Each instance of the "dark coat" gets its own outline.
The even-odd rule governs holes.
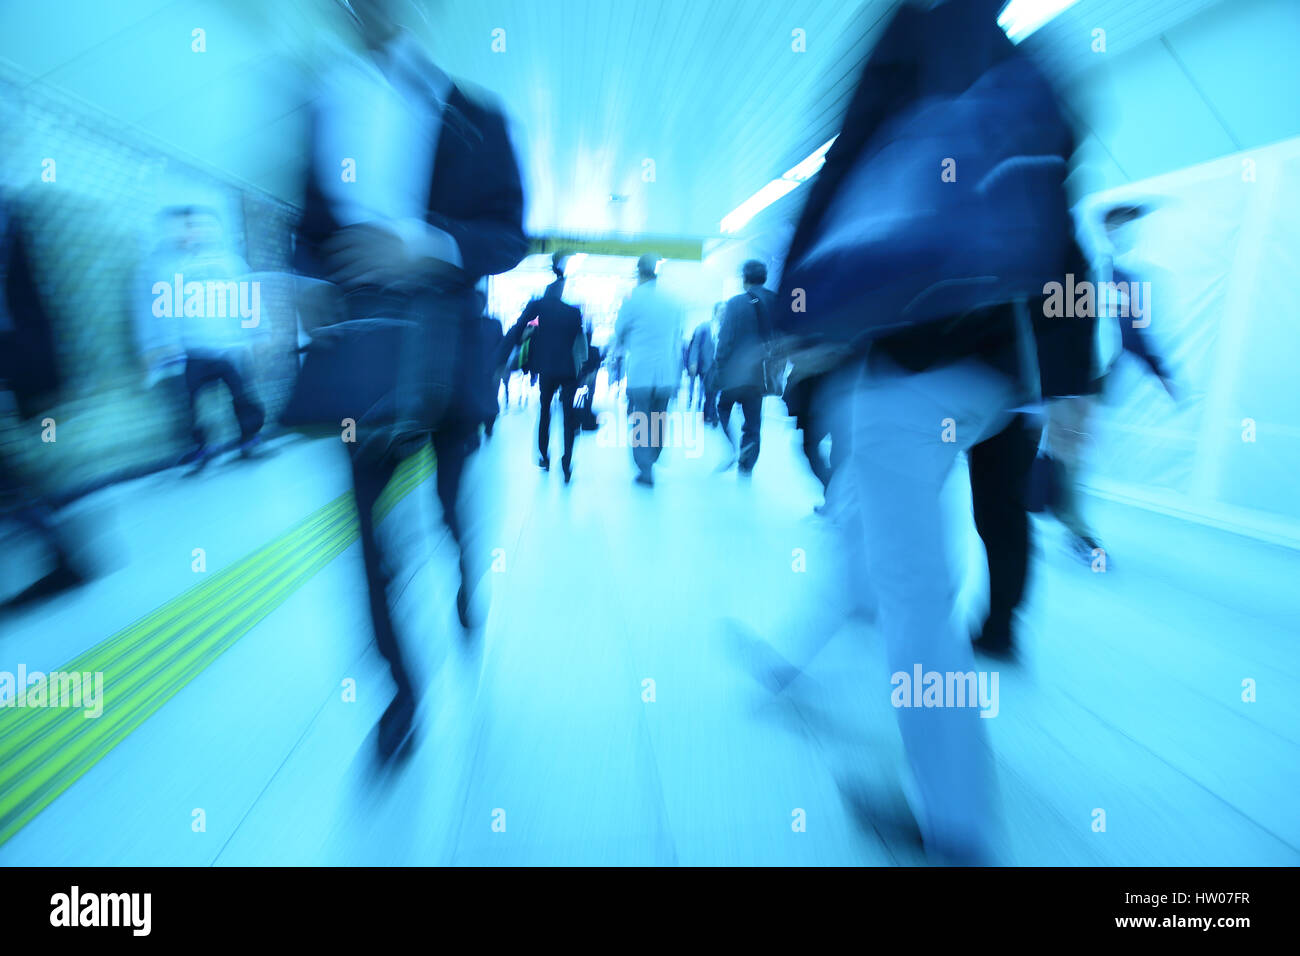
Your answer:
[[[715,362],[715,343],[711,328],[708,323],[704,323],[697,327],[693,334],[687,350],[687,368],[694,364],[698,375],[707,376],[712,373]]]
[[[820,224],[846,177],[872,145],[882,125],[915,102],[931,96],[959,94],[992,67],[1020,54],[996,24],[997,0],[951,0],[929,10],[907,3],[901,5],[874,47],[849,106],[839,136],[827,154],[823,168],[812,183],[785,261],[798,262],[818,239]],[[974,356],[1014,378],[1020,372],[1013,309],[993,308],[909,328],[877,340],[875,347],[905,368],[915,371]],[[1087,377],[1092,364],[1092,345],[1081,325],[1067,330],[1052,329],[1048,354],[1050,380],[1061,383]],[[1070,254],[1081,276],[1087,267],[1076,246]],[[791,302],[791,289],[784,282],[778,300]],[[1073,144],[1065,144],[1065,156],[1073,152]]]
[[[528,252],[528,241],[523,230],[523,193],[518,167],[502,114],[490,106],[470,100],[453,85],[443,116],[443,126],[439,137],[426,219],[427,223],[448,233],[457,241],[462,261],[462,282],[467,289],[484,276],[502,273],[514,268]],[[303,211],[296,236],[295,265],[300,273],[319,278],[325,275],[319,246],[339,229],[316,179],[315,168],[310,169]]]
[[[473,287],[482,277],[511,270],[527,255],[528,241],[523,230],[523,194],[519,170],[503,115],[491,106],[471,100],[453,84],[443,111],[425,221],[455,238],[462,261],[461,269],[442,287],[438,307],[460,324],[455,347],[430,373],[432,380],[447,379],[456,397],[451,414],[470,423],[481,419],[484,406],[482,380],[489,373],[480,351],[481,342],[475,327],[479,318]],[[340,229],[316,177],[315,165],[310,165],[303,214],[296,230],[294,260],[296,270],[309,277],[326,278],[322,245]]]
[[[715,356],[715,387],[720,390],[747,387],[764,388],[764,361],[771,335],[770,318],[775,300],[773,293],[766,288],[758,287],[748,292],[744,292],[728,300],[721,322]]]

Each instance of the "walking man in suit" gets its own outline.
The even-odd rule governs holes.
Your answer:
[[[728,301],[723,315],[716,352],[716,370],[719,393],[717,414],[722,429],[730,441],[729,423],[733,406],[740,405],[744,418],[741,444],[738,456],[739,474],[749,476],[759,457],[762,402],[765,392],[765,361],[770,335],[770,317],[774,299],[773,293],[764,287],[767,277],[767,267],[759,260],[749,260],[742,267],[743,292]]]
[[[504,347],[507,351],[521,344],[525,328],[536,319],[537,326],[529,341],[529,366],[539,378],[541,403],[538,430],[539,468],[549,470],[550,425],[552,400],[558,391],[562,407],[564,438],[564,449],[561,463],[566,485],[571,480],[573,446],[578,427],[578,416],[574,406],[579,374],[587,360],[587,342],[579,309],[564,302],[565,270],[570,257],[566,252],[556,252],[552,258],[552,268],[556,277],[541,296],[530,301],[506,337]]]
[[[412,319],[423,336],[410,394],[404,394],[394,373],[392,404],[399,409],[419,409],[418,427],[361,434],[365,409],[357,414],[359,441],[350,445],[352,473],[375,639],[392,672],[397,693],[379,722],[378,744],[381,757],[390,758],[410,735],[418,693],[390,615],[388,589],[391,571],[376,534],[372,508],[402,458],[417,450],[431,430],[437,463],[436,485],[446,524],[461,549],[457,611],[468,628],[471,586],[457,499],[467,455],[477,444],[478,417],[473,401],[473,327],[479,315],[473,286],[482,276],[509,271],[528,251],[522,225],[523,195],[518,167],[501,111],[470,97],[426,57],[415,40],[394,22],[391,0],[352,0],[351,7],[366,52],[340,65],[314,105],[308,182],[295,252],[298,271],[337,284],[349,319],[379,317]]]

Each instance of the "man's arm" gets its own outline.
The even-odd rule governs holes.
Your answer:
[[[506,272],[515,267],[527,254],[528,242],[523,229],[523,192],[518,165],[502,114],[485,108],[479,116],[479,128],[484,140],[475,152],[476,178],[492,185],[483,194],[478,210],[472,218],[455,219],[440,215],[432,216],[430,225],[449,235],[457,247],[463,271],[473,278]]]
[[[497,365],[505,365],[513,349],[521,345],[525,329],[536,313],[537,300],[533,299],[526,305],[516,322],[503,336],[498,351]]]
[[[635,305],[630,297],[623,302],[616,319],[614,341],[614,349],[620,354],[625,351],[627,338],[636,321]]]
[[[721,320],[717,346],[715,350],[715,365],[722,366],[728,361],[734,348],[737,324],[739,320],[738,311],[742,304],[732,297],[727,303]],[[743,308],[750,308],[748,301],[743,301]]]

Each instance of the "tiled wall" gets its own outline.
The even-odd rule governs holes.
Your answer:
[[[289,233],[295,213],[291,207],[251,189],[224,181],[184,160],[140,143],[132,130],[22,78],[0,75],[0,101],[5,104],[0,124],[0,186],[31,236],[37,277],[53,317],[65,387],[49,414],[58,423],[55,443],[41,442],[40,421],[20,422],[11,411],[0,412],[0,434],[5,456],[48,492],[62,493],[184,453],[189,441],[184,415],[185,393],[179,379],[165,380],[148,389],[134,334],[134,311],[149,304],[139,267],[154,241],[155,216],[162,207],[185,202],[218,208],[232,243],[254,271],[285,271],[289,262]],[[291,375],[296,331],[285,283],[264,283],[262,312],[272,326],[252,357],[252,385],[273,416],[285,398]],[[210,388],[199,411],[213,439],[224,442],[238,434],[226,392],[221,386]],[[47,158],[55,161],[53,183],[41,180]]]

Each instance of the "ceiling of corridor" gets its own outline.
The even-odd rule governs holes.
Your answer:
[[[491,91],[512,116],[529,183],[529,227],[534,233],[716,235],[721,216],[833,135],[863,56],[894,0],[428,0],[402,0],[415,33],[425,39],[447,72]],[[293,203],[298,198],[309,86],[302,65],[321,60],[321,39],[347,27],[336,0],[57,0],[49,3],[8,3],[0,17],[0,59],[24,81],[53,88],[115,118],[155,142]],[[1151,39],[1208,4],[1212,0],[1081,0],[1032,40],[1067,64],[1079,34],[1104,21],[1114,53]],[[191,52],[191,30],[205,30],[207,53]],[[504,30],[504,51],[492,49],[497,29]],[[796,30],[803,31],[804,53],[793,50]]]

